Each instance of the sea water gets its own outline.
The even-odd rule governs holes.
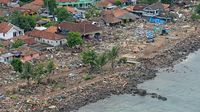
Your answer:
[[[117,96],[111,96],[111,97],[83,107],[78,110],[78,112],[200,112],[200,51],[198,51],[194,53],[189,55],[186,60],[174,66],[173,71],[159,70],[161,71],[157,74],[158,76],[153,80],[146,81],[145,83],[138,85],[138,88],[145,89],[149,92],[154,93],[156,93],[162,96],[167,97],[167,101],[163,101],[156,99],[154,99],[149,96],[142,97],[142,96],[123,95]]]

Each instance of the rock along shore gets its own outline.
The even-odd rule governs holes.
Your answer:
[[[77,109],[90,103],[93,103],[101,99],[107,98],[108,97],[112,95],[127,94],[133,94],[138,92],[137,85],[138,84],[150,79],[156,77],[157,69],[160,68],[170,67],[174,65],[177,61],[184,59],[191,53],[198,50],[200,47],[200,36],[196,36],[192,37],[183,39],[172,47],[168,49],[163,51],[152,58],[151,59],[147,59],[141,58],[137,60],[142,63],[138,66],[134,67],[128,71],[121,73],[117,75],[113,75],[107,78],[102,79],[90,84],[83,87],[78,87],[72,90],[63,92],[63,93],[48,99],[48,104],[52,104],[54,106],[48,107],[38,107],[35,112],[68,112],[77,110]]]

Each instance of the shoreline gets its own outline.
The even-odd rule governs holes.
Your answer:
[[[53,97],[54,98],[49,98],[48,103],[53,105],[56,107],[52,108],[48,107],[38,108],[35,110],[38,112],[45,112],[43,111],[52,112],[58,111],[61,112],[73,112],[82,107],[90,103],[94,103],[98,101],[99,100],[107,98],[112,95],[129,94],[134,94],[137,89],[137,84],[143,83],[144,81],[149,80],[155,78],[158,71],[157,69],[162,68],[173,67],[174,64],[178,61],[180,61],[184,59],[191,53],[198,50],[200,47],[200,36],[193,36],[195,37],[184,38],[176,43],[172,48],[168,49],[165,50],[157,54],[152,58],[148,59],[141,58],[137,60],[141,63],[139,66],[134,67],[130,70],[117,75],[113,75],[85,86],[83,87],[79,87],[75,88],[72,90],[68,91],[64,91],[63,93]]]

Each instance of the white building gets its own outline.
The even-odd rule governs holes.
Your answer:
[[[27,32],[26,34],[34,38],[35,38],[36,41],[40,43],[44,43],[52,46],[57,46],[64,45],[66,42],[67,41],[65,37],[64,36],[49,32],[43,31],[35,30],[33,31]]]
[[[4,63],[8,63],[12,61],[14,55],[11,53],[7,53],[0,55],[0,62]]]
[[[19,27],[16,26],[10,23],[4,22],[2,23],[0,23],[0,39],[7,40],[12,38],[16,36],[23,35],[24,35],[24,30],[19,28]]]

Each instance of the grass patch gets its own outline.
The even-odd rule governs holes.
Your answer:
[[[87,80],[91,80],[93,77],[92,76],[87,74],[88,75],[84,75],[83,78],[83,79],[87,81]]]

